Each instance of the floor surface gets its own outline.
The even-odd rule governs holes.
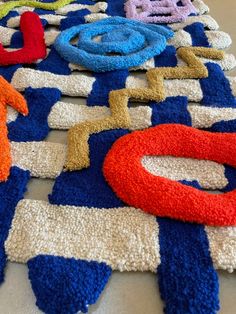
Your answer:
[[[160,299],[159,294],[156,276],[150,273],[121,273],[115,272],[109,282],[105,290],[96,305],[90,307],[89,313],[96,314],[161,314],[163,305]],[[5,282],[0,288],[0,314],[34,314],[41,313],[35,305],[35,298],[31,289],[30,284],[27,278],[27,267],[23,265],[8,263]],[[220,25],[220,29],[230,34],[233,41],[230,51],[236,55],[236,29],[235,25],[236,7],[236,0],[205,0],[211,9],[210,13]],[[232,274],[225,272],[219,272],[220,284],[220,288],[221,314],[236,314],[236,271]],[[47,200],[47,196],[50,192],[53,184],[53,180],[46,180],[32,179],[28,187],[28,191],[25,196],[27,198]],[[66,132],[59,132],[52,131],[47,141],[66,143]],[[236,76],[236,71],[232,72]]]

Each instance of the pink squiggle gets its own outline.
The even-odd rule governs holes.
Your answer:
[[[171,23],[184,21],[191,13],[196,13],[196,9],[191,2],[191,0],[157,0],[153,1],[149,0],[128,0],[125,4],[126,17],[130,19],[135,19],[147,23]],[[178,6],[177,3],[181,1],[183,6]]]

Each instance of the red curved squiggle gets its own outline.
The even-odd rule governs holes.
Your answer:
[[[42,59],[46,57],[46,46],[44,38],[44,30],[41,22],[39,17],[36,13],[30,12],[26,12],[22,14],[20,21],[20,29],[23,35],[24,47],[18,50],[14,51],[6,51],[0,43],[0,65],[9,65],[23,63],[27,63],[29,64],[39,59]]]

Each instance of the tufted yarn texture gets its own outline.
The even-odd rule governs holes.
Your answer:
[[[166,48],[166,40],[173,36],[173,32],[161,26],[151,26],[119,17],[112,17],[91,24],[75,26],[64,31],[59,35],[55,42],[55,47],[62,57],[68,61],[73,63],[80,64],[93,71],[100,72],[116,70],[139,65],[155,55],[159,54]],[[79,35],[79,39],[77,48],[70,44],[70,40]],[[91,39],[102,34],[101,42],[95,42]],[[109,56],[111,53],[121,55],[115,55]]]
[[[42,140],[46,137],[50,130],[47,121],[47,117],[53,104],[57,102],[60,98],[61,94],[59,90],[57,89],[44,88],[36,89],[28,88],[25,92],[25,98],[27,101],[29,109],[29,113],[27,117],[18,116],[16,120],[8,124],[8,128],[9,136],[10,140],[15,141],[37,141]],[[43,103],[42,108],[40,105]]]
[[[26,186],[29,180],[30,176],[28,171],[25,171],[17,167],[12,167],[10,172],[10,176],[6,182],[0,182],[0,196],[1,200],[0,207],[0,283],[4,282],[4,271],[6,263],[7,257],[4,246],[4,243],[7,238],[13,217],[14,217],[15,208],[19,200],[23,199],[23,196],[26,191]]]
[[[179,22],[186,19],[188,15],[196,13],[196,9],[190,0],[155,0],[157,1],[149,0],[128,0],[125,4],[126,17],[132,19],[138,20],[147,23],[172,23]]]
[[[63,169],[63,164],[65,163],[66,153],[66,145],[61,144],[42,141],[29,141],[25,142],[11,142],[11,146],[12,164],[22,169],[29,170],[32,177],[49,178],[56,178],[60,174]]]
[[[160,231],[163,237],[167,236],[160,226],[161,220],[138,209],[130,207],[112,207],[108,208],[85,206],[54,205],[44,201],[24,199],[18,203],[12,226],[5,247],[7,255],[11,261],[23,263],[39,255],[49,254],[68,258],[72,257],[88,261],[93,260],[106,263],[114,270],[125,271],[150,271],[156,273],[161,262],[160,247]],[[220,269],[226,269],[231,272],[236,266],[236,257],[234,253],[236,248],[236,229],[232,227],[204,227],[209,244],[215,268]],[[205,234],[200,224],[197,231],[194,231],[196,224],[187,224],[186,229],[193,233],[197,243],[198,240],[197,233]],[[175,225],[185,227],[183,223],[176,221],[164,219],[176,233]],[[191,241],[188,237],[188,231],[183,230],[186,238],[186,254],[190,254]],[[182,241],[178,242],[177,236],[174,243],[178,247],[176,254],[181,249]],[[206,239],[204,245],[204,251],[207,245]],[[199,249],[201,244],[200,239],[198,243]],[[171,270],[168,265],[168,273]]]
[[[21,114],[26,115],[28,114],[28,109],[27,104],[23,96],[18,92],[0,75],[0,130],[1,134],[0,141],[0,181],[6,181],[9,175],[11,164],[10,144],[8,137],[8,131],[6,123],[7,123],[7,114],[6,105],[10,105],[16,110],[20,112]]]
[[[40,255],[28,261],[29,273],[29,278],[31,281],[34,292],[37,298],[37,306],[47,314],[56,314],[54,313],[71,314],[76,313],[80,311],[84,313],[88,312],[88,305],[95,303],[108,280],[111,274],[111,270],[110,267],[103,263],[92,262],[77,260],[73,258],[69,259],[55,256]]]
[[[137,207],[158,216],[170,217],[175,219],[212,225],[236,225],[234,204],[235,191],[230,192],[223,195],[212,195],[167,179],[160,176],[154,176],[147,172],[142,166],[139,159],[146,155],[185,157],[208,160],[212,160],[219,163],[225,163],[233,167],[236,167],[236,161],[233,156],[236,148],[235,143],[235,134],[219,133],[212,133],[176,124],[164,124],[157,127],[149,129],[145,131],[137,131],[118,140],[111,149],[107,155],[104,162],[103,171],[106,179],[117,194],[124,202],[132,206]]]
[[[10,11],[16,7],[28,6],[30,7],[39,8],[47,10],[55,10],[73,1],[74,0],[57,0],[53,2],[44,3],[35,1],[27,0],[21,0],[19,1],[13,1],[7,2],[1,5],[0,10],[0,18],[2,18],[8,14],[9,12]]]
[[[223,53],[213,49],[199,48],[195,48],[179,48],[178,55],[186,62],[187,66],[179,67],[163,67],[151,69],[147,71],[146,75],[148,83],[148,87],[144,88],[129,88],[111,91],[109,95],[109,103],[111,112],[111,116],[101,120],[85,122],[74,126],[69,130],[68,137],[68,154],[66,166],[67,170],[78,170],[89,166],[89,150],[87,142],[90,134],[114,128],[128,128],[131,123],[129,114],[127,110],[128,102],[130,98],[136,99],[140,101],[144,101],[151,100],[160,101],[165,99],[165,89],[163,83],[164,79],[174,79],[203,78],[208,76],[208,72],[205,66],[197,57],[198,55],[214,59],[223,59]]]
[[[96,76],[91,76],[86,73],[73,73],[73,75],[64,75],[64,73],[59,75],[46,71],[38,71],[33,69],[19,67],[7,70],[10,72],[4,72],[5,77],[9,79],[14,87],[18,90],[23,91],[28,87],[39,88],[43,87],[58,88],[63,95],[74,96],[88,97],[93,90],[94,84],[96,81]],[[203,89],[200,82],[210,82],[206,85],[216,85],[222,89],[222,93],[224,93],[224,88],[220,87],[222,83],[229,87],[226,92],[226,96],[229,97],[229,92],[230,90],[231,97],[236,95],[236,85],[233,77],[228,77],[220,70],[232,69],[235,65],[235,59],[225,58],[224,57],[220,60],[211,60],[203,58],[199,58],[206,63],[210,62],[212,63],[208,70],[208,74],[209,80],[199,80],[187,79],[184,81],[176,79],[167,80],[163,81],[167,96],[186,96],[190,99],[188,101],[199,102],[203,99]],[[128,88],[138,88],[147,87],[147,81],[139,78],[130,73],[130,75],[126,78],[125,85]],[[216,95],[219,91],[212,89],[211,94]],[[215,79],[213,84],[211,78],[214,74]],[[208,89],[204,94],[211,93]],[[157,59],[156,61],[158,67],[160,66]],[[175,66],[177,61],[175,56]],[[150,67],[152,70],[153,66]],[[221,77],[221,82],[219,81]],[[219,98],[221,97],[219,93]]]
[[[0,100],[2,108],[0,125],[0,174],[5,181],[0,183],[0,281],[4,280],[4,269],[7,261],[27,264],[31,284],[39,309],[48,314],[88,312],[90,305],[95,303],[105,288],[112,271],[150,271],[157,276],[165,314],[216,313],[219,309],[219,285],[216,269],[223,269],[232,272],[236,269],[236,241],[235,200],[236,178],[235,155],[236,111],[236,77],[224,72],[236,68],[235,56],[225,51],[231,44],[231,37],[219,28],[218,24],[209,14],[209,8],[200,0],[163,0],[159,1],[137,0],[112,0],[102,1],[80,0],[20,1],[0,2],[0,64]],[[34,178],[54,180],[52,188],[42,200],[28,199],[33,194],[24,195],[29,179]],[[128,20],[128,14],[134,15]]]
[[[20,28],[23,35],[24,47],[17,51],[13,51],[9,52],[4,49],[2,45],[0,45],[0,65],[7,65],[21,63],[26,63],[30,64],[38,59],[43,59],[46,55],[46,45],[44,39],[44,31],[38,15],[32,12],[25,12],[21,17],[20,24]]]
[[[177,308],[179,313],[217,313],[219,309],[219,298],[215,297],[219,294],[219,286],[216,272],[213,270],[211,258],[208,251],[208,240],[206,234],[202,225],[197,225],[189,224],[164,218],[158,218],[160,233],[159,242],[160,240],[160,251],[162,258],[161,263],[158,268],[158,279],[161,297],[165,300],[168,300],[164,309],[165,313],[175,313]],[[186,298],[187,294],[191,298]],[[176,247],[172,250],[173,245]],[[193,249],[189,250],[190,246]],[[174,271],[175,276],[172,275]],[[201,257],[199,260],[199,254]]]

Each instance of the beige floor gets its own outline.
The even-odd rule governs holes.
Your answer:
[[[99,301],[95,306],[91,306],[89,313],[98,314],[156,314],[163,313],[162,308],[162,303],[160,299],[155,275],[148,273],[114,273]],[[42,313],[35,307],[35,299],[31,289],[30,284],[27,278],[27,270],[25,265],[21,265],[9,263],[6,272],[6,280],[0,289],[0,314],[33,314]],[[234,24],[236,13],[236,4],[235,0],[204,0],[211,7],[211,14],[218,22],[222,30],[228,32],[231,36],[234,43],[230,49],[236,56],[236,28]],[[236,271],[233,275],[225,272],[219,272],[220,282],[220,286],[221,314],[236,314]],[[47,194],[50,193],[53,183],[51,180],[40,180],[34,179],[30,183],[25,197],[36,199],[47,199]],[[63,132],[52,132],[47,140],[52,141],[65,143],[67,135]],[[236,71],[233,72],[236,76]]]

